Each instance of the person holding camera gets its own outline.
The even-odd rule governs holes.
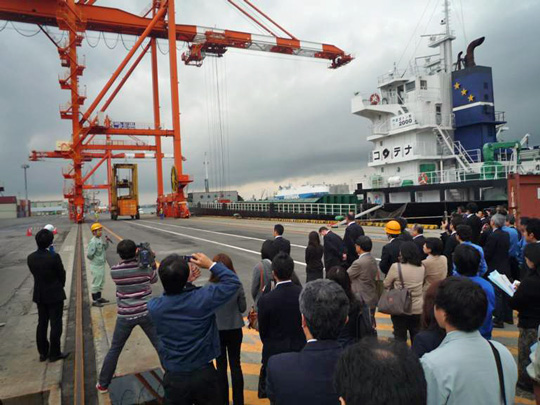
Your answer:
[[[148,314],[147,303],[152,293],[152,284],[157,282],[157,273],[154,253],[150,250],[147,244],[136,245],[134,241],[126,239],[118,243],[117,252],[121,260],[119,264],[111,267],[111,276],[116,285],[117,309],[117,318],[111,346],[104,360],[96,388],[101,393],[106,393],[113,377],[121,351],[136,325],[141,327],[156,350],[158,350],[158,339],[154,324]]]
[[[239,290],[241,283],[237,275],[220,262],[214,262],[202,253],[195,253],[189,261],[176,254],[169,255],[160,264],[158,272],[164,290],[164,294],[149,301],[148,310],[154,322],[160,342],[159,353],[162,366],[165,371],[163,382],[165,404],[221,404],[221,399],[217,373],[213,361],[221,355],[219,334],[215,315],[218,308],[229,301]],[[210,283],[200,288],[189,284],[192,264],[198,267],[209,269],[213,276],[219,279],[219,283]]]

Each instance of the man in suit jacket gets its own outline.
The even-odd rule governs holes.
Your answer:
[[[482,230],[483,225],[481,219],[477,216],[478,208],[477,204],[471,202],[466,207],[467,211],[465,217],[465,224],[470,226],[472,230],[472,237],[471,242],[478,245],[480,240],[480,234]]]
[[[48,360],[53,362],[66,358],[69,354],[61,352],[62,318],[64,301],[66,297],[64,290],[66,275],[60,256],[56,253],[52,253],[48,249],[53,240],[53,233],[46,229],[42,229],[36,235],[37,250],[28,256],[27,260],[28,266],[34,278],[33,301],[37,304],[38,312],[38,323],[36,335],[37,348],[40,356],[40,361]],[[47,338],[47,331],[50,323],[51,328],[50,335],[50,342]]]
[[[347,225],[344,236],[344,241],[346,249],[347,258],[346,259],[348,267],[357,259],[358,259],[358,255],[356,251],[356,245],[355,243],[358,238],[359,237],[364,235],[364,231],[362,227],[355,222],[355,218],[353,213],[348,213],[346,219]]]
[[[448,271],[448,275],[451,275],[453,270],[453,261],[452,256],[455,249],[459,244],[459,241],[457,240],[456,231],[458,226],[464,224],[464,220],[462,216],[455,214],[452,218],[449,224],[443,221],[443,228],[446,231],[441,234],[441,239],[444,245],[444,249],[443,253],[447,258]]]
[[[360,257],[347,269],[351,282],[351,288],[356,297],[363,300],[370,308],[373,315],[378,302],[378,298],[376,288],[376,280],[379,269],[375,258],[371,255],[372,245],[372,241],[369,237],[364,235],[359,237],[356,241],[356,250]]]
[[[401,233],[401,228],[400,224],[396,221],[393,220],[388,222],[385,226],[385,231],[390,242],[383,247],[381,256],[381,260],[379,264],[380,270],[385,274],[387,274],[392,264],[397,262],[399,255],[400,251],[400,247],[403,241],[400,237]]]
[[[348,299],[343,289],[336,283],[332,281],[319,279],[306,284],[300,296],[301,326],[308,342],[302,351],[295,353],[284,353],[273,356],[269,359],[267,373],[267,391],[269,400],[276,405],[284,404],[315,405],[339,404],[339,400],[333,383],[334,371],[342,350],[337,338],[346,321],[349,307]]]
[[[396,220],[399,224],[401,228],[401,233],[398,238],[404,242],[412,241],[413,239],[412,235],[411,234],[408,230],[408,220],[403,217],[397,217]]]
[[[277,223],[274,227],[274,233],[273,231],[274,239],[274,246],[276,247],[276,251],[278,252],[282,252],[286,253],[290,255],[291,248],[290,241],[286,239],[283,237],[284,229],[283,225]]]
[[[491,225],[493,230],[487,239],[484,248],[485,259],[488,267],[488,274],[495,270],[511,279],[511,271],[509,250],[510,248],[510,239],[509,234],[501,229],[505,224],[505,217],[500,214],[495,214],[491,219]],[[495,286],[496,302],[495,310],[493,313],[495,319],[493,325],[497,328],[504,328],[504,322],[513,323],[512,311],[508,302],[508,297],[499,287]]]
[[[323,236],[324,248],[324,261],[325,271],[327,272],[331,267],[336,266],[343,265],[345,252],[345,246],[342,239],[336,234],[327,228],[322,226],[319,230],[319,234]]]
[[[419,224],[415,224],[412,229],[412,233],[413,241],[418,248],[423,261],[423,259],[427,258],[427,256],[424,251],[423,247],[425,243],[425,238],[423,234],[423,227]]]
[[[263,344],[261,373],[259,383],[259,398],[266,398],[265,384],[266,380],[266,366],[270,357],[280,353],[300,351],[305,346],[306,340],[302,329],[301,316],[299,308],[299,298],[302,287],[293,283],[291,279],[294,269],[294,260],[285,253],[281,252],[272,260],[272,271],[273,277],[276,282],[275,288],[270,292],[262,295],[258,302],[258,320],[260,337]]]

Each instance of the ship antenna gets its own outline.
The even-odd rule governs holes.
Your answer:
[[[446,31],[446,35],[449,36],[450,34],[450,27],[449,8],[449,0],[445,0],[444,6],[445,12],[445,19]]]

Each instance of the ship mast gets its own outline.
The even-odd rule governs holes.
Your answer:
[[[451,34],[450,23],[450,15],[449,0],[444,0],[444,19],[441,21],[441,25],[445,25],[445,29],[444,33],[433,35],[429,44],[430,48],[439,48],[440,52],[440,69],[441,103],[441,110],[442,120],[441,125],[442,129],[449,131],[453,130],[452,110],[453,106],[452,93],[451,89],[452,87],[451,77],[452,71],[452,41],[456,38]]]

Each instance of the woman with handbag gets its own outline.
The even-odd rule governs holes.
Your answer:
[[[381,302],[391,289],[400,290],[410,297],[404,301],[404,307],[399,310],[394,312],[391,316],[394,337],[398,340],[407,341],[407,332],[409,332],[410,338],[412,343],[420,328],[420,318],[422,313],[423,299],[423,287],[425,276],[425,269],[421,261],[420,253],[414,242],[403,242],[400,247],[400,252],[399,261],[391,266],[387,276],[384,281],[384,285],[387,290],[381,298]]]
[[[229,405],[229,387],[227,373],[228,362],[231,372],[233,403],[236,405],[244,405],[244,382],[240,358],[243,337],[242,328],[244,325],[243,314],[246,310],[246,299],[242,284],[236,294],[226,303],[219,308],[216,313],[216,322],[218,327],[220,340],[221,353],[216,360],[217,367],[218,381],[220,388],[221,404]],[[220,253],[213,258],[213,261],[222,263],[229,269],[236,273],[231,259],[227,254]],[[212,273],[208,283],[219,283],[219,279]]]

